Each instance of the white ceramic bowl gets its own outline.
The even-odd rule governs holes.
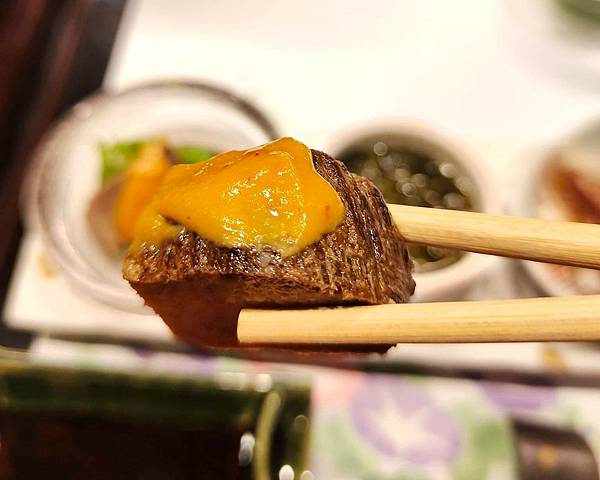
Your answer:
[[[542,217],[555,220],[568,221],[563,212],[554,205],[552,198],[539,199],[539,189],[543,171],[559,148],[564,151],[564,146],[577,141],[579,135],[584,135],[589,128],[595,137],[592,141],[597,142],[599,129],[597,121],[573,135],[569,135],[551,146],[531,147],[518,158],[517,162],[519,175],[515,180],[514,187],[514,194],[511,199],[510,210],[513,215],[525,217]],[[537,288],[545,295],[556,296],[568,296],[600,293],[600,279],[597,271],[587,269],[552,265],[543,263],[521,260],[524,269]]]
[[[52,257],[75,286],[96,299],[118,309],[137,313],[148,312],[141,300],[122,277],[121,270],[122,259],[109,257],[100,246],[86,219],[89,202],[100,187],[101,158],[98,149],[98,142],[112,142],[164,136],[174,143],[190,143],[204,145],[217,151],[246,148],[273,140],[277,135],[269,120],[252,105],[230,92],[212,85],[186,82],[162,82],[143,85],[114,94],[104,93],[90,97],[77,105],[51,129],[37,150],[25,197],[26,216],[31,226],[39,230]]]
[[[476,194],[473,199],[476,211],[497,214],[501,213],[498,189],[492,177],[482,163],[475,158],[463,148],[436,132],[417,122],[395,119],[383,119],[351,125],[334,133],[325,143],[324,151],[335,157],[347,148],[372,139],[381,139],[395,146],[403,145],[424,153],[438,152],[460,166],[472,179],[476,188]],[[468,253],[454,263],[434,271],[414,274],[417,286],[413,301],[442,301],[462,299],[482,276],[496,261],[495,257]]]

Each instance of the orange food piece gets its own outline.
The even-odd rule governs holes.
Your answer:
[[[133,246],[155,245],[157,240],[164,241],[176,233],[166,219],[197,233],[205,239],[226,247],[254,246],[258,248],[269,246],[287,256],[298,252],[308,245],[318,241],[322,236],[335,230],[345,217],[345,208],[335,189],[315,170],[310,149],[292,138],[283,138],[250,150],[222,153],[203,163],[173,166],[165,176],[152,205],[136,225]]]
[[[119,192],[115,209],[115,221],[118,232],[126,241],[132,241],[134,234],[134,227],[142,212],[151,202],[159,187],[164,176],[172,164],[166,156],[165,145],[163,141],[154,141],[143,146],[136,160],[127,171],[125,180]]]

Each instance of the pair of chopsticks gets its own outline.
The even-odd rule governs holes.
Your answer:
[[[384,344],[407,343],[554,341],[600,341],[600,295],[583,296],[488,301],[405,304],[289,310],[268,310],[246,309],[241,311],[238,322],[238,337],[241,343],[318,344]],[[480,253],[595,269],[600,269],[600,225],[489,215],[478,213],[393,205],[388,207],[400,232],[408,242]]]

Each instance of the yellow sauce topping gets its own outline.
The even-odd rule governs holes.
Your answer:
[[[205,239],[226,247],[254,246],[258,248],[270,246],[288,256],[319,240],[322,236],[335,230],[344,219],[345,211],[343,203],[332,186],[315,171],[310,150],[303,144],[291,138],[283,138],[271,143],[245,151],[232,151],[218,155],[203,163],[191,165],[177,165],[170,168],[151,204],[141,216],[135,227],[132,249],[138,249],[145,245],[157,245],[180,234],[178,229],[165,218],[197,233]]]

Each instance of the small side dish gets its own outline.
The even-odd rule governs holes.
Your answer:
[[[148,142],[153,143],[163,141],[168,161],[192,163],[204,160],[216,153],[265,143],[278,137],[276,129],[262,109],[230,90],[206,83],[175,81],[162,81],[137,86],[114,93],[102,92],[84,100],[70,110],[47,134],[35,153],[34,164],[23,195],[24,215],[28,227],[40,233],[49,256],[70,283],[74,294],[83,293],[82,300],[98,302],[98,309],[92,307],[90,313],[94,321],[79,321],[77,312],[62,322],[50,321],[47,332],[59,333],[118,336],[139,339],[150,333],[157,323],[149,319],[151,312],[122,277],[121,267],[128,243],[117,233],[115,215],[116,203],[127,171],[134,171],[133,163]],[[107,191],[106,199],[98,207],[102,213],[93,221],[106,226],[91,227],[89,211],[95,196],[103,189]],[[102,318],[107,307],[111,314],[127,316],[127,327],[122,331],[114,328],[114,322]],[[156,178],[164,168],[164,161],[154,159],[145,165]],[[143,181],[132,183],[132,190],[148,194],[148,190]],[[125,202],[134,214],[143,202]],[[171,341],[172,336],[165,336],[165,341]],[[100,236],[107,233],[108,241]]]
[[[473,182],[460,166],[450,159],[438,154],[431,154],[409,145],[395,146],[393,142],[379,140],[362,142],[347,148],[336,156],[345,163],[351,171],[368,178],[379,188],[388,203],[415,206],[469,211],[473,209],[475,189]],[[426,272],[443,268],[456,262],[464,254],[461,252],[426,246],[411,245],[408,250],[415,263],[415,272]]]
[[[379,187],[388,203],[439,209],[452,209],[492,214],[502,214],[499,191],[484,162],[475,154],[476,148],[465,147],[442,134],[417,121],[393,118],[367,120],[348,125],[330,134],[324,142],[324,149],[336,158],[346,163],[350,171],[368,178]],[[480,281],[485,273],[496,262],[493,257],[460,252],[451,249],[410,244],[408,248],[415,265],[414,272],[417,288],[412,301],[421,302],[461,300],[467,297]]]
[[[546,154],[535,188],[537,215],[548,219],[600,224],[600,164],[598,160],[598,146],[582,143],[582,136],[577,136]],[[535,271],[534,276],[542,287],[554,283],[549,294],[593,294],[600,293],[600,272],[588,269],[544,264],[530,267]]]

